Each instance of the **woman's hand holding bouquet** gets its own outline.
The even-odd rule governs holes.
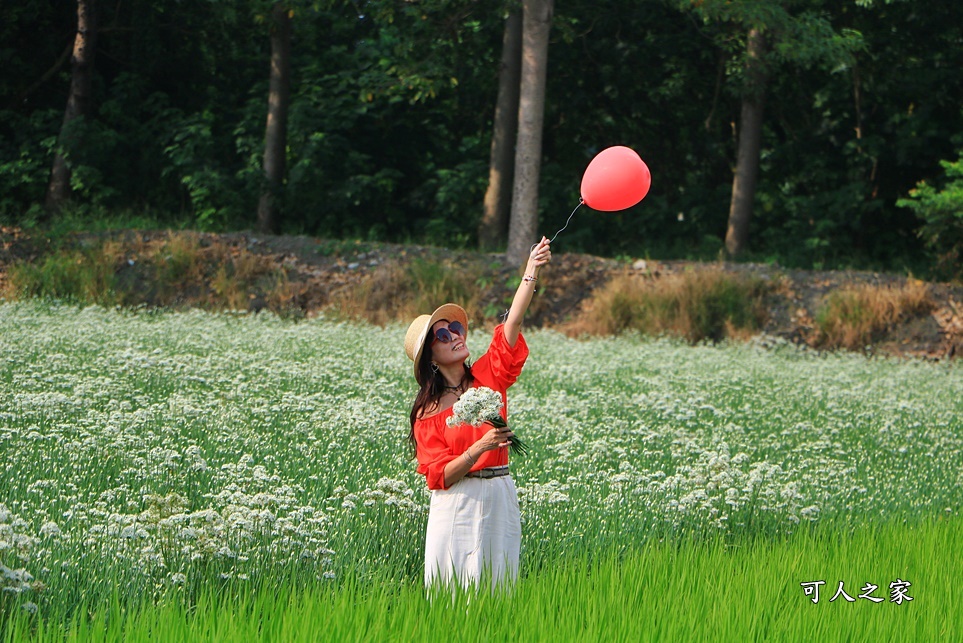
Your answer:
[[[502,399],[499,393],[487,387],[468,388],[453,406],[453,414],[447,421],[448,426],[452,427],[461,424],[469,424],[473,426],[479,426],[486,422],[492,425],[493,429],[486,433],[479,442],[487,450],[506,446],[510,446],[513,454],[518,455],[525,454],[529,448],[508,428],[500,413],[502,406]]]

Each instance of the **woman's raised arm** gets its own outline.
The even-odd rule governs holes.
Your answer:
[[[536,287],[538,273],[540,268],[551,261],[550,241],[544,235],[531,251],[523,278],[514,297],[504,325],[504,334],[509,345],[514,347],[521,329],[522,320],[529,306]]]

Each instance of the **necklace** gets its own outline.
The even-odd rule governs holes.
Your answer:
[[[443,386],[443,389],[447,392],[451,392],[457,395],[461,393],[461,388],[462,386],[460,382],[457,386]]]

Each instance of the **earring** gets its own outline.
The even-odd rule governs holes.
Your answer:
[[[430,367],[433,373],[437,373],[439,369],[438,365],[434,362],[431,362]]]

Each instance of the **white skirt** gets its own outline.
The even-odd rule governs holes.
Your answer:
[[[425,584],[429,589],[434,585],[448,585],[454,588],[453,579],[464,588],[478,584],[490,574],[493,589],[505,581],[514,582],[518,573],[521,533],[519,508],[516,488],[510,475],[490,479],[464,478],[445,490],[432,490],[425,545]]]

